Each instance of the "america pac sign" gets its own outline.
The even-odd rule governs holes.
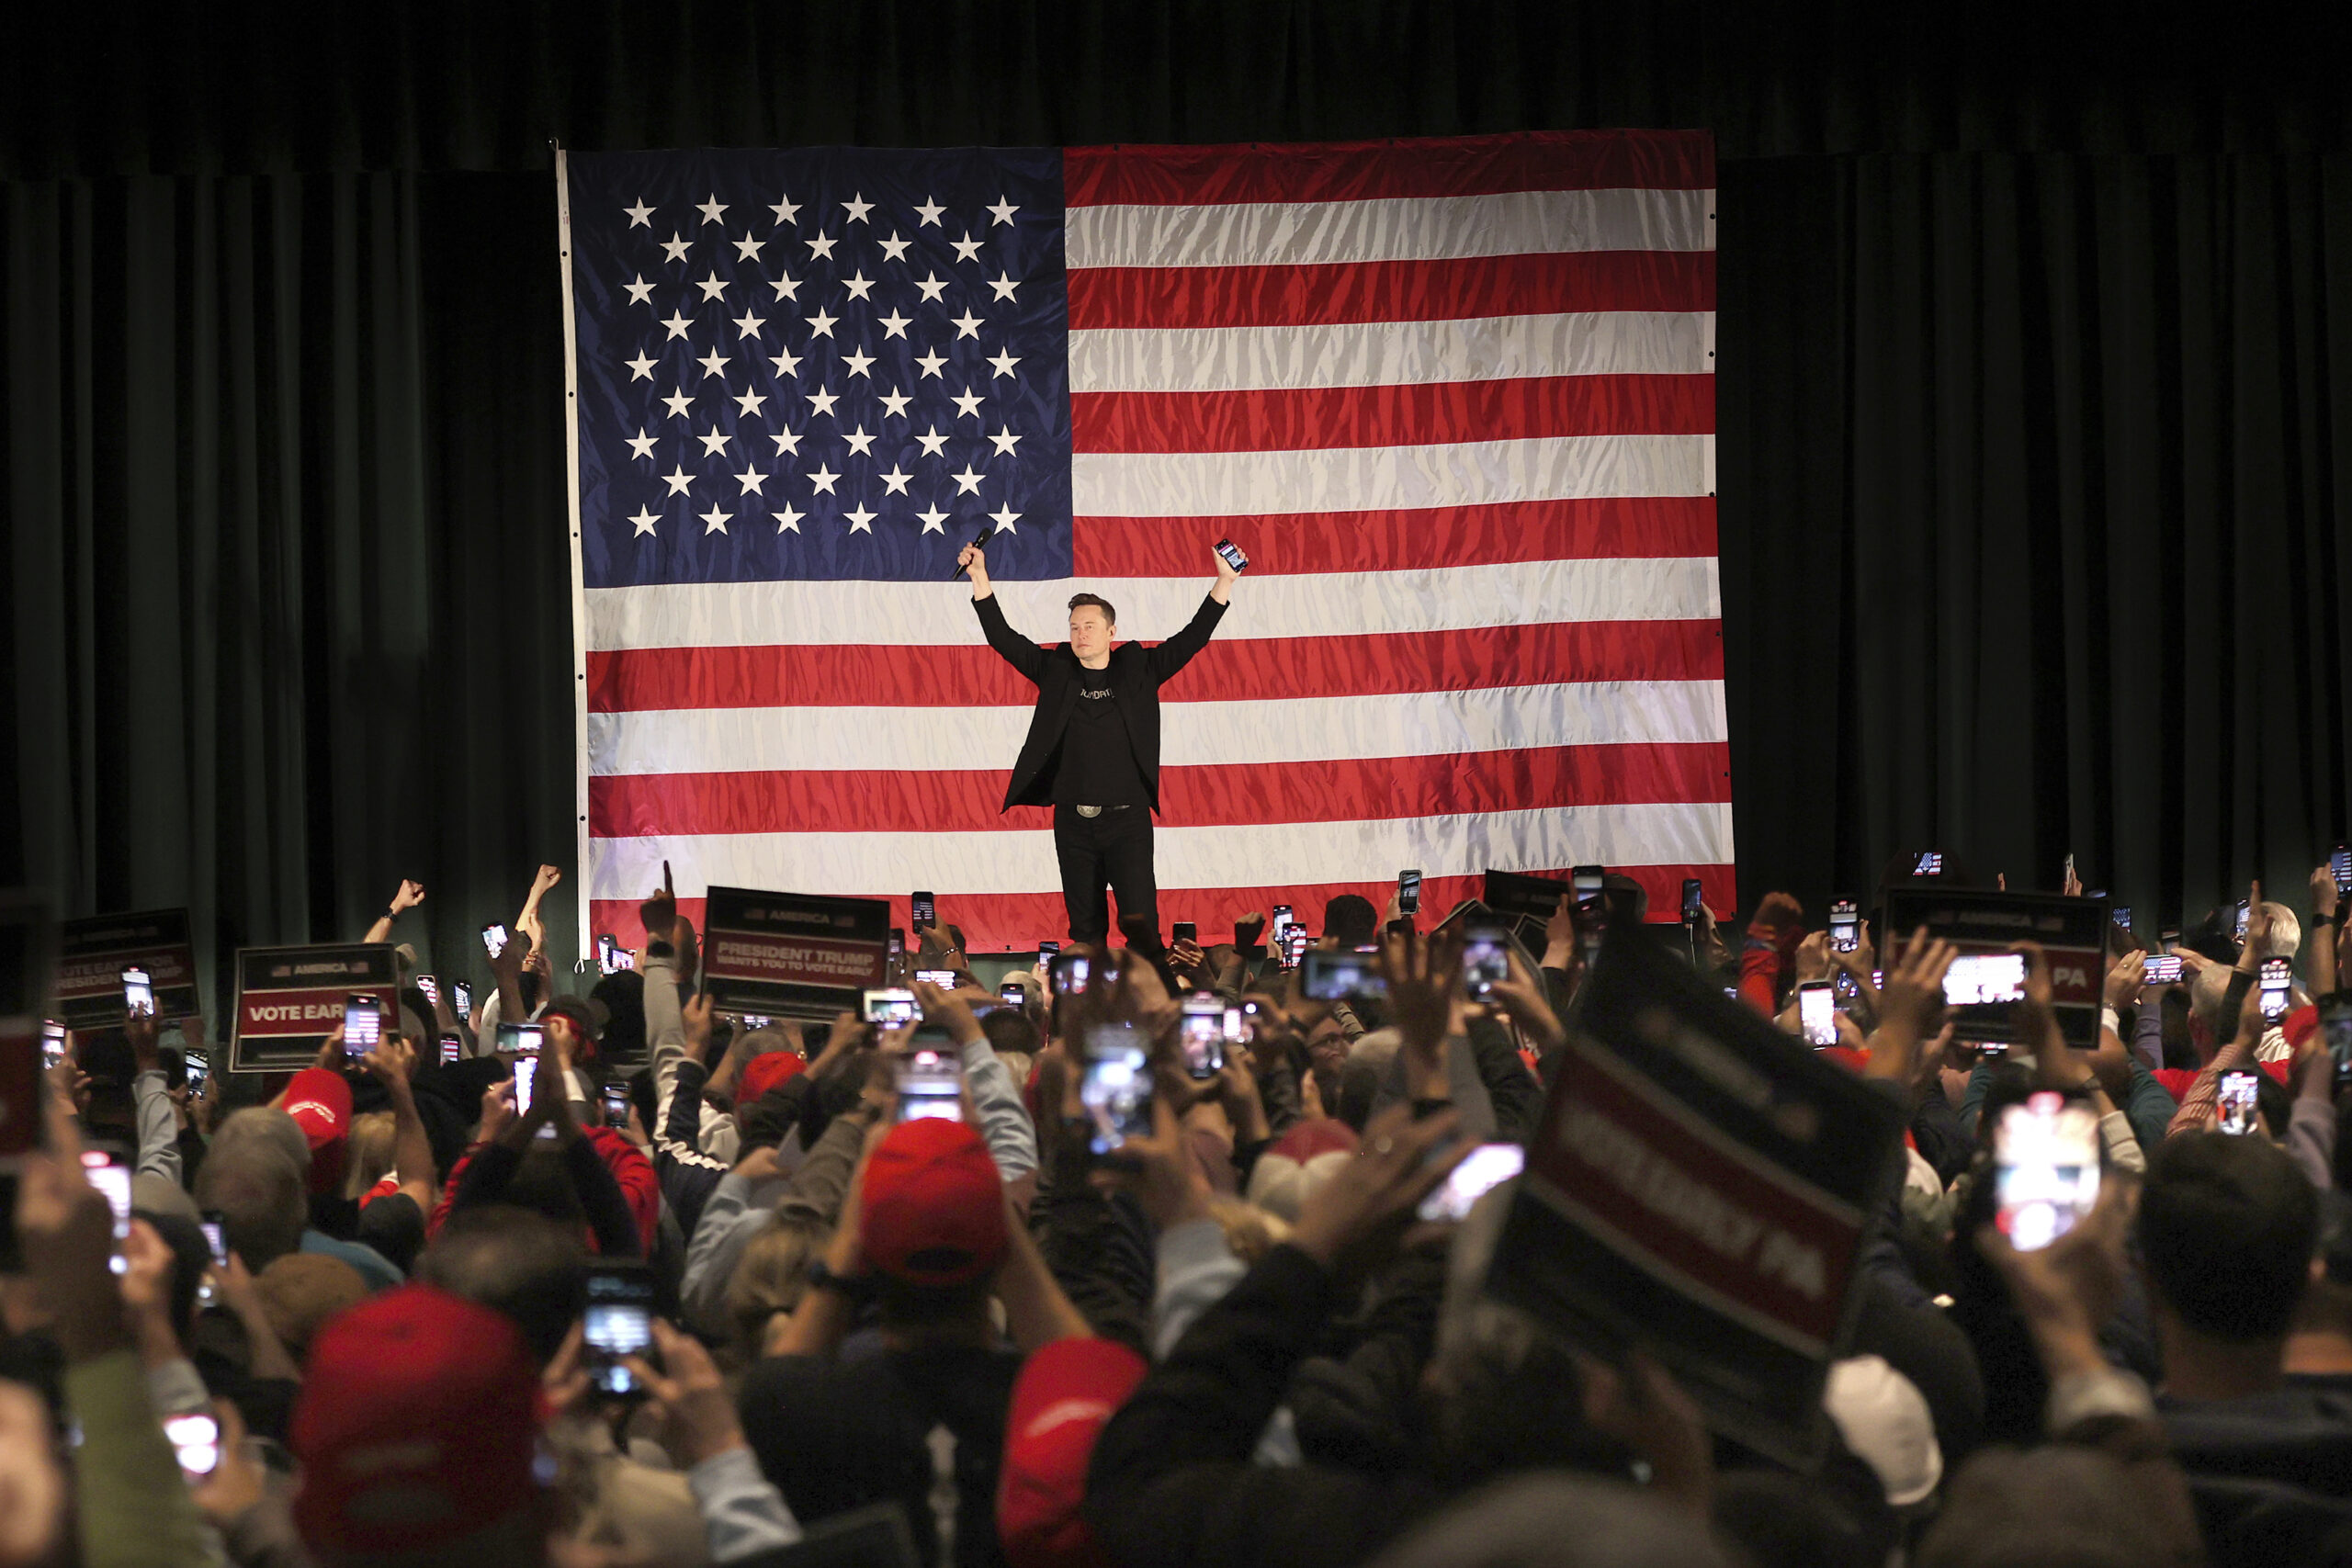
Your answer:
[[[308,1066],[340,1023],[348,999],[360,994],[373,998],[387,1021],[398,1019],[398,957],[390,944],[354,943],[300,947],[240,950],[237,960],[239,987],[231,1070],[280,1070]]]

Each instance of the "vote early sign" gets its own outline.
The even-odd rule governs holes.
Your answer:
[[[309,1066],[330,1034],[342,1023],[346,1001],[355,995],[373,996],[387,1020],[397,1017],[398,958],[390,944],[355,943],[241,950],[237,959],[238,994],[231,1062],[232,1070],[287,1070]]]

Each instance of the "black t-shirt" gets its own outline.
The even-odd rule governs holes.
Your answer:
[[[1148,798],[1108,669],[1097,671],[1080,666],[1078,685],[1058,757],[1053,798],[1057,805],[1145,805]]]
[[[1011,1348],[943,1347],[907,1351],[885,1351],[842,1359],[797,1356],[763,1358],[747,1371],[738,1397],[745,1436],[765,1473],[803,1524],[893,1498],[902,1503],[925,1564],[940,1564],[939,1542],[931,1501],[935,1472],[933,1431],[942,1427],[952,1443],[956,1504],[954,1568],[999,1568],[1004,1562],[993,1511],[1012,1385],[1023,1361]]]

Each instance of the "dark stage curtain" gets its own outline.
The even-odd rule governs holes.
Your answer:
[[[216,976],[239,944],[357,939],[405,874],[427,881],[426,919],[401,928],[425,953],[479,966],[469,921],[512,918],[536,864],[571,859],[570,576],[564,530],[561,345],[552,197],[544,177],[379,174],[10,183],[0,204],[0,286],[6,355],[0,401],[10,526],[8,698],[16,743],[0,881],[49,888],[70,913],[190,904]],[[547,907],[550,941],[571,946],[570,886]]]
[[[2346,563],[2352,558],[2352,479],[2335,466],[2352,431],[2352,159],[2272,156],[2052,157],[1986,155],[1770,160],[1728,166],[1721,182],[1719,418],[1723,581],[1742,892],[1866,890],[1894,850],[1943,845],[1986,884],[2053,887],[2070,850],[2089,884],[2132,904],[2144,931],[2185,909],[2192,920],[2259,872],[2270,896],[2301,909],[2309,869],[2346,827]]]
[[[1720,483],[1726,652],[1742,893],[1861,891],[1894,849],[1934,842],[2015,885],[2052,883],[2064,852],[2155,920],[2203,909],[2258,869],[2291,904],[2312,856],[2345,829],[2347,715],[2338,564],[2348,525],[2335,461],[2352,343],[2343,17],[2167,5],[1940,12],[1883,6],[1085,0],[653,6],[582,4],[54,7],[28,17],[0,69],[0,450],[10,532],[0,880],[49,886],[70,912],[189,902],[218,961],[239,943],[356,936],[404,874],[428,882],[426,962],[477,968],[472,925],[512,909],[541,858],[570,863],[574,840],[559,301],[548,139],[593,146],[1297,139],[1623,124],[1707,126],[1721,150]],[[574,930],[569,883],[548,909],[560,957]]]

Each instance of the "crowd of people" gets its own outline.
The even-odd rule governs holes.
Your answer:
[[[692,1564],[808,1561],[980,1565],[1182,1564],[2047,1565],[2352,1562],[2352,1211],[2341,1178],[2347,1071],[2323,1022],[2347,964],[2346,900],[2324,865],[2304,916],[2254,891],[2242,937],[2225,909],[2180,940],[2176,981],[2120,928],[2094,1050],[2065,1043],[2037,950],[2003,1050],[1957,1037],[1943,983],[1954,949],[1921,931],[1833,942],[1788,895],[1768,895],[1744,928],[1649,926],[1793,1035],[1807,983],[1831,979],[1843,998],[1825,1055],[1903,1107],[1905,1179],[1865,1234],[1848,1333],[1823,1384],[1826,1461],[1793,1470],[1709,1430],[1695,1402],[1640,1348],[1603,1354],[1479,1289],[1517,1179],[1434,1221],[1424,1204],[1476,1147],[1532,1137],[1589,968],[1648,910],[1628,878],[1513,941],[1503,977],[1464,985],[1465,910],[1418,918],[1347,895],[1322,910],[1316,948],[1362,953],[1384,983],[1316,1000],[1252,914],[1209,950],[1144,929],[983,986],[946,908],[907,961],[918,1019],[776,1023],[721,1012],[699,985],[698,934],[666,893],[647,899],[633,961],[573,995],[548,968],[531,903],[470,1017],[444,976],[404,975],[399,1013],[358,1055],[337,1034],[291,1077],[216,1073],[190,1092],[205,1021],[145,1016],[76,1040],[43,1078],[44,1136],[16,1171],[14,1271],[0,1277],[0,1565]],[[2097,1117],[2104,1181],[2081,1223],[2040,1247],[1996,1224],[1995,1131],[2011,1107],[2060,1103]],[[1131,1043],[1149,1077],[1108,1105],[1090,1065]],[[1229,1008],[1213,1053],[1187,1048],[1185,1001]],[[2262,1006],[2262,967],[2294,961],[2291,1005]],[[2250,1114],[2222,1113],[2224,1075],[2259,1074]],[[407,884],[369,938],[389,941],[424,890]],[[499,1022],[537,1024],[530,1055],[498,1050]],[[125,1218],[100,1172],[127,1169]]]

